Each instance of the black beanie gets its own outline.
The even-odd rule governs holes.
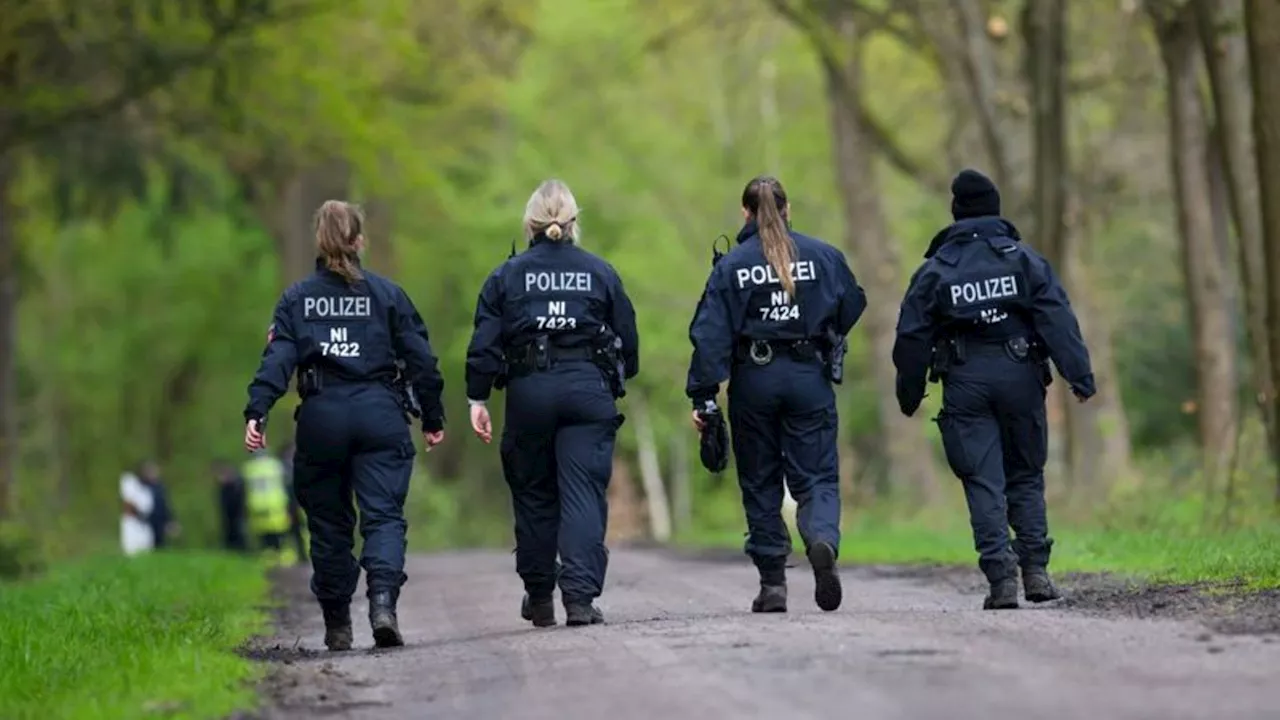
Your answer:
[[[999,193],[993,182],[980,172],[970,169],[965,169],[956,176],[951,185],[952,198],[952,213],[955,220],[984,216],[997,216],[1001,214]]]

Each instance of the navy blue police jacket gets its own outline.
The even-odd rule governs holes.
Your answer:
[[[841,251],[821,240],[791,231],[796,253],[791,269],[797,296],[790,298],[764,254],[755,221],[750,221],[737,233],[737,245],[714,265],[688,331],[693,350],[685,393],[697,407],[716,397],[720,384],[730,377],[735,350],[741,341],[772,341],[821,340],[829,328],[841,337],[847,335],[867,308],[866,296]]]
[[[249,401],[244,413],[246,420],[264,418],[277,400],[286,392],[295,369],[317,366],[327,382],[392,382],[397,374],[396,358],[404,359],[405,373],[422,406],[423,431],[434,432],[443,428],[443,380],[422,318],[404,291],[392,281],[363,269],[363,279],[351,286],[338,274],[326,268],[322,260],[317,260],[314,274],[292,285],[283,293],[275,309],[260,367],[248,389]]]
[[[467,398],[479,401],[488,400],[495,380],[502,371],[506,352],[529,345],[539,336],[546,335],[550,344],[561,348],[590,347],[599,341],[601,333],[611,331],[621,340],[620,352],[625,380],[634,377],[639,372],[639,339],[634,308],[617,272],[607,261],[569,242],[555,242],[540,235],[532,239],[526,251],[508,259],[488,276],[479,294],[474,317],[474,329],[467,353],[466,374]]]
[[[1001,217],[991,216],[960,220],[937,233],[925,255],[926,261],[913,275],[900,309],[892,358],[897,369],[896,395],[903,414],[912,415],[923,400],[934,345],[948,336],[983,342],[998,342],[1020,336],[1036,339],[1043,345],[1059,371],[1077,394],[1087,398],[1096,392],[1089,355],[1065,291],[1044,258],[1022,242],[1016,226]]]

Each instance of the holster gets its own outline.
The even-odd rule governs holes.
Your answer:
[[[601,326],[599,334],[593,348],[592,361],[602,370],[609,381],[611,391],[615,398],[621,398],[625,396],[625,370],[621,354],[622,346],[622,340],[609,328]]]
[[[323,378],[318,366],[312,365],[300,370],[298,374],[297,390],[300,398],[304,400],[320,393],[323,387]]]
[[[843,365],[848,346],[847,337],[841,336],[829,327],[825,333],[828,347],[824,357],[824,372],[827,379],[834,384],[838,385],[842,383],[843,377]]]
[[[548,336],[544,334],[535,337],[532,344],[532,360],[533,368],[540,371],[544,371],[550,368],[551,361],[550,352],[550,340]]]
[[[397,395],[402,408],[409,416],[422,419],[422,409],[411,383],[408,379],[405,370],[405,362],[397,360],[396,364],[398,372],[392,386]]]
[[[1039,371],[1042,383],[1047,388],[1053,383],[1053,376],[1048,351],[1042,339],[1035,337],[1030,341],[1029,356],[1030,360],[1035,363]]]

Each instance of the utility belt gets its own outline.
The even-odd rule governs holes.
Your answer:
[[[507,350],[505,354],[509,377],[518,377],[549,369],[554,364],[570,361],[593,361],[597,353],[594,348],[581,346],[563,347],[548,344],[541,347],[535,342],[521,347]]]
[[[585,361],[596,365],[605,375],[609,382],[611,391],[615,398],[625,397],[625,386],[621,356],[621,341],[610,329],[602,327],[599,336],[590,345],[559,346],[552,344],[548,335],[537,335],[529,344],[505,350],[505,374],[503,378],[504,386],[509,378],[526,376],[536,372],[544,371],[559,363],[577,361]]]
[[[318,366],[313,365],[302,368],[298,371],[297,391],[301,399],[305,400],[322,393],[325,388],[360,385],[383,385],[393,389],[394,377],[390,375],[361,378],[355,378],[336,371],[324,369]]]
[[[1019,335],[1006,338],[993,338],[960,335],[944,337],[933,346],[928,378],[929,382],[943,381],[953,367],[966,364],[971,354],[1003,353],[1007,358],[1015,362],[1031,362],[1040,366],[1042,383],[1047,387],[1052,381],[1052,375],[1049,367],[1047,350],[1038,338]]]
[[[777,357],[786,356],[801,362],[826,362],[827,352],[826,341],[808,339],[796,340],[777,340],[743,339],[738,342],[734,351],[734,358],[737,363],[751,362],[756,365],[767,365]]]

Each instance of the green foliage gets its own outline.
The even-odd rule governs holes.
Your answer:
[[[306,245],[305,207],[289,205],[300,177],[338,175],[353,199],[390,209],[369,239],[426,317],[446,378],[450,439],[422,463],[409,500],[414,546],[509,543],[509,500],[495,448],[474,441],[467,430],[461,383],[476,291],[520,236],[522,204],[539,181],[554,176],[568,181],[580,200],[585,245],[616,266],[637,306],[643,368],[621,410],[645,402],[666,476],[691,475],[693,533],[741,533],[741,510],[731,470],[720,484],[674,449],[689,433],[682,389],[689,356],[687,324],[707,276],[713,238],[737,232],[741,188],[753,174],[776,173],[788,187],[796,229],[839,243],[846,237],[832,156],[828,88],[810,42],[759,2],[733,4],[582,0],[536,2],[360,0],[352,3],[267,3],[280,13],[227,40],[220,51],[118,109],[23,148],[12,188],[22,266],[18,369],[21,434],[17,516],[53,558],[111,547],[118,531],[116,477],[145,456],[161,459],[188,546],[212,543],[214,523],[209,459],[238,456],[244,388],[258,360],[269,315],[287,276],[290,243]],[[1114,336],[1118,383],[1136,451],[1160,459],[1159,469],[1194,484],[1194,416],[1182,411],[1195,383],[1179,268],[1177,258],[1167,182],[1148,169],[1167,152],[1159,88],[1104,76],[1117,46],[1137,74],[1159,68],[1149,40],[1098,0],[1081,0],[1073,70],[1086,89],[1072,92],[1070,121],[1084,258]],[[936,177],[986,160],[948,90],[942,64],[891,31],[876,31],[864,46],[867,107],[892,146]],[[29,88],[8,88],[29,110],[59,114],[108,101],[122,78],[86,85],[84,69],[131,65],[147,47],[200,50],[212,38],[210,19],[194,12],[147,20],[142,46],[57,46],[77,72],[43,76],[47,104]],[[839,398],[842,442],[878,512],[892,513],[897,482],[882,473],[876,385],[871,376],[867,332],[856,329]],[[948,220],[947,198],[882,161],[876,170],[904,285],[930,236]],[[50,50],[17,21],[0,27],[0,47]],[[287,396],[272,415],[272,442],[287,441],[295,399]],[[934,416],[940,393],[934,385],[920,416],[937,453]],[[620,457],[633,465],[638,439],[631,421],[620,434]],[[1005,70],[1019,62],[1017,42],[993,45]],[[1025,97],[998,97],[1002,112],[1019,121]],[[29,3],[43,23],[59,21],[59,4]],[[1029,172],[1029,144],[1018,134],[1013,159]],[[108,24],[86,32],[101,40],[121,28]],[[1018,2],[997,6],[1010,19]],[[863,279],[880,268],[853,268]]]
[[[1050,568],[1056,572],[1110,572],[1159,583],[1233,583],[1242,581],[1256,588],[1280,588],[1280,530],[1272,523],[1255,524],[1224,530],[1204,527],[1197,522],[1204,505],[1191,501],[1183,506],[1191,517],[1152,525],[1111,525],[1092,523],[1059,526],[1050,533],[1055,542]],[[978,573],[971,531],[962,507],[953,507],[951,512],[934,512],[910,518],[898,519],[863,514],[845,523],[840,561],[852,564],[930,564],[970,566]],[[740,532],[703,532],[680,539],[683,544],[695,547],[741,547]]]
[[[39,543],[39,538],[27,528],[15,522],[2,522],[0,526],[0,581],[26,578],[42,571],[44,567],[44,553]]]
[[[234,652],[241,643],[264,627],[267,586],[264,571],[248,560],[203,554],[157,554],[138,558],[93,558],[60,567],[38,581],[4,587],[0,595],[0,716],[20,720],[26,718],[91,719],[163,715],[167,717],[218,718],[254,703],[250,683],[258,677],[259,669]]]

